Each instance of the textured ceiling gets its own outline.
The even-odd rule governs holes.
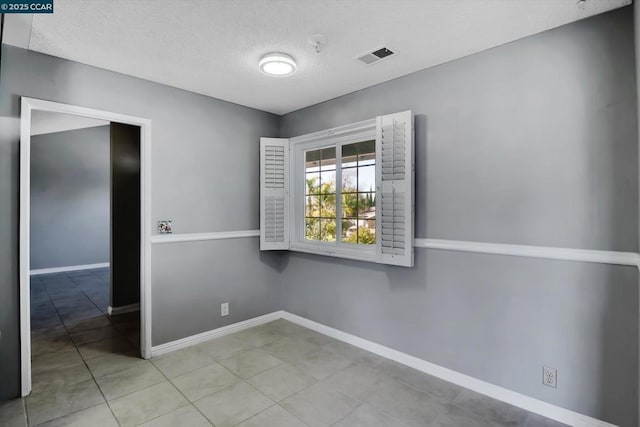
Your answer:
[[[94,0],[88,1],[56,0],[54,15],[36,14],[19,35],[6,34],[7,44],[20,37],[33,50],[158,82],[274,113],[282,114],[552,28],[580,19],[630,4],[632,0],[587,0],[581,8],[576,0],[209,0]],[[272,51],[281,51],[292,55],[298,63],[298,73],[288,78],[267,77],[258,72],[257,63],[262,55]],[[397,56],[369,66],[356,61],[355,57],[384,44],[398,51]],[[326,34],[329,42],[318,55],[307,41],[309,36],[317,32]]]

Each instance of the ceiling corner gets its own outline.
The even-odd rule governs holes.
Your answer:
[[[5,18],[3,39],[3,43],[25,49],[29,49],[33,19],[33,14],[5,14]]]

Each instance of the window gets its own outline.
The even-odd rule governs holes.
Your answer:
[[[310,150],[305,153],[305,192],[300,195],[305,197],[305,240],[335,242],[337,233],[336,218],[340,217],[336,200],[337,196],[336,183],[336,147],[329,147],[315,150]]]
[[[412,114],[408,111],[290,139],[261,138],[261,250],[285,249],[375,262],[409,266],[413,265],[413,140]]]
[[[375,140],[371,140],[342,146],[341,159],[341,215],[342,221],[341,240],[347,243],[364,244],[371,245],[376,243],[376,222],[375,189],[376,185],[375,164]]]
[[[376,241],[375,180],[375,140],[360,142],[309,150],[305,151],[305,169],[304,173],[305,187],[305,241],[341,242],[351,244],[375,245]]]

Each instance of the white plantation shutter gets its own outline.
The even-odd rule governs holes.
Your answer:
[[[379,167],[376,175],[377,193],[376,207],[377,211],[376,240],[378,256],[381,263],[412,267],[414,260],[413,250],[414,234],[414,143],[413,116],[411,110],[399,113],[391,114],[377,117],[376,130],[376,163]]]
[[[281,250],[289,248],[289,203],[288,199],[289,185],[289,140],[281,138],[260,138],[260,250]]]

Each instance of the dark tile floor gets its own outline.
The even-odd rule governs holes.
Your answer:
[[[87,335],[88,331],[98,328],[108,328],[101,330],[102,336],[96,331],[92,333],[97,338],[104,339],[118,334],[136,348],[139,348],[140,334],[139,312],[118,316],[107,316],[110,290],[108,268],[31,276],[31,317],[32,345],[37,349],[40,338],[53,336],[57,332],[70,335],[76,345],[87,344],[82,340],[99,341],[92,338],[82,338],[82,334]],[[32,357],[37,356],[37,351],[32,351]]]
[[[105,315],[109,304],[109,268],[32,276],[31,281],[31,327],[33,331],[46,328],[50,328]]]

